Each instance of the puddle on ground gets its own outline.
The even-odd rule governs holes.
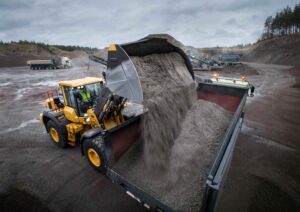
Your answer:
[[[39,199],[32,194],[24,190],[19,189],[15,187],[11,186],[12,187],[9,187],[5,193],[0,194],[0,211],[20,211],[18,212],[27,211],[46,211],[44,212],[50,211]]]

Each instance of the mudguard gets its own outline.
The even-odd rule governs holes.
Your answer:
[[[63,111],[59,112],[54,112],[50,110],[48,111],[44,111],[42,115],[44,125],[47,132],[48,134],[47,126],[47,122],[50,120],[52,120],[60,129],[62,133],[66,136],[67,136],[67,132],[66,125],[69,123],[67,119],[59,120],[57,118],[65,113]]]
[[[103,129],[101,128],[93,128],[83,133],[83,135],[82,135],[80,140],[81,150],[82,155],[84,155],[83,142],[84,144],[85,139],[91,138],[97,135],[104,135],[105,133]]]

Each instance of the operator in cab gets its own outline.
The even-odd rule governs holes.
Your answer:
[[[87,103],[91,101],[91,96],[92,96],[90,91],[84,86],[83,87],[80,91],[80,100],[85,103]]]
[[[94,97],[92,93],[86,86],[82,86],[82,88],[80,88],[78,98],[79,96],[81,111],[85,113],[88,109],[89,108],[93,106],[93,101]]]
[[[96,106],[97,102],[101,96],[103,92],[103,90],[102,92],[104,86],[102,82],[96,82],[98,83],[93,83],[75,87],[74,92],[75,97],[78,101],[79,112],[81,116],[82,115],[87,112],[87,111],[89,108],[93,108]]]

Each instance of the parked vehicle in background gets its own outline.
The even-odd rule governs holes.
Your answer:
[[[242,56],[241,54],[233,53],[229,53],[227,54],[223,54],[219,56],[219,60],[220,60],[222,64],[227,65],[232,65],[240,60],[241,56]]]
[[[30,68],[31,69],[37,70],[38,69],[62,69],[71,68],[71,59],[67,57],[59,57],[61,58],[56,58],[44,60],[29,60],[28,59],[27,64]]]

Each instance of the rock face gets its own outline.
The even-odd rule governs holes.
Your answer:
[[[142,139],[142,145],[135,148],[129,152],[118,162],[114,168],[128,180],[144,190],[148,192],[168,206],[178,211],[190,211],[199,210],[201,206],[201,197],[205,181],[209,166],[218,147],[220,141],[230,121],[231,114],[221,108],[217,105],[203,100],[196,100],[196,91],[194,82],[186,67],[183,58],[177,53],[170,53],[168,54],[154,54],[141,57],[131,57],[139,75],[143,91],[144,99],[144,104],[149,110],[144,120],[144,133]]]
[[[243,61],[253,62],[266,63],[278,64],[298,66],[300,65],[300,33],[296,33],[298,34],[289,35],[265,40],[257,43],[247,50],[242,58]]]

